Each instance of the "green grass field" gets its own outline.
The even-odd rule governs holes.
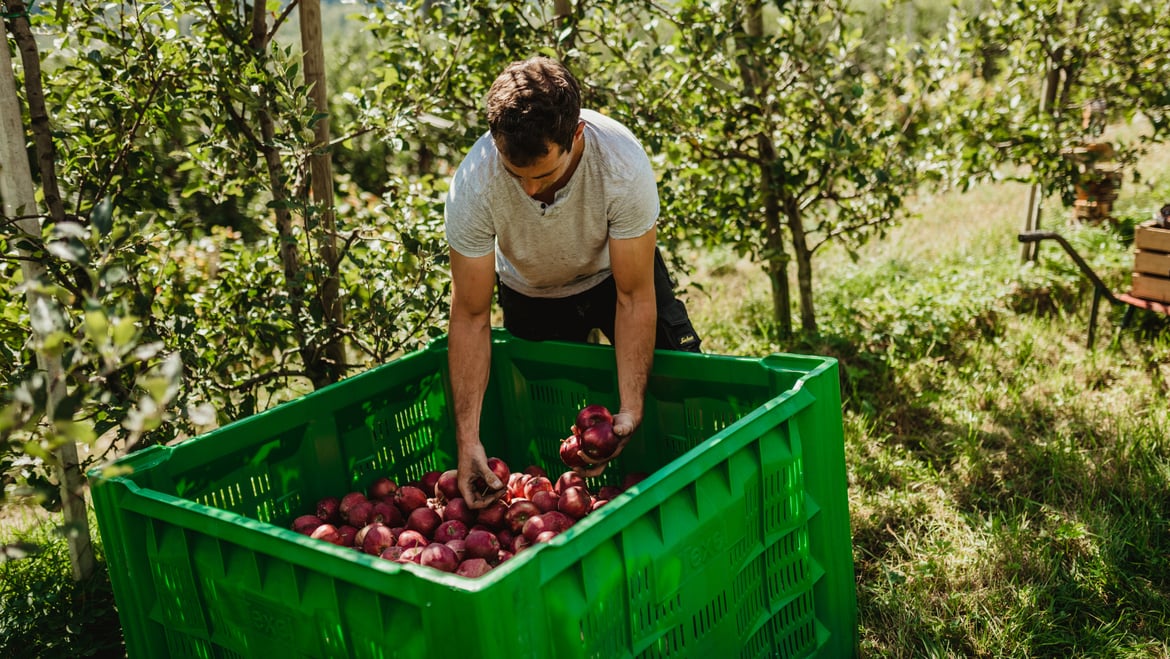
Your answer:
[[[866,657],[1169,657],[1170,630],[1170,416],[1167,397],[1170,338],[1166,318],[1140,314],[1133,326],[1117,334],[1121,311],[1103,303],[1094,350],[1086,347],[1091,286],[1055,244],[1045,243],[1036,262],[1022,265],[1016,235],[1023,225],[1028,189],[1018,184],[987,184],[964,194],[944,194],[915,200],[916,218],[863,250],[855,262],[839,249],[818,255],[816,281],[822,337],[795,345],[781,345],[769,336],[770,293],[759,267],[719,251],[686,256],[699,267],[686,278],[704,287],[689,294],[690,307],[708,352],[757,355],[777,351],[828,353],[841,361],[861,651]],[[102,656],[110,653],[112,616],[107,583],[71,586],[63,548],[53,542],[52,519],[41,515],[7,515],[0,539],[22,538],[49,544],[45,553],[0,565],[0,656]],[[1133,257],[1126,230],[1170,198],[1170,149],[1158,149],[1142,163],[1143,183],[1127,181],[1116,209],[1119,227],[1073,225],[1068,210],[1048,201],[1042,228],[1063,232],[1115,292],[1125,291]]]

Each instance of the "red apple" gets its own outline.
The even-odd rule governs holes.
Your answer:
[[[619,496],[622,492],[621,488],[614,486],[610,486],[603,486],[598,489],[596,497],[601,499],[610,500]]]
[[[501,547],[506,548],[512,548],[514,544],[514,539],[517,536],[507,529],[503,529],[495,533],[498,539]]]
[[[540,515],[541,511],[535,504],[530,501],[524,500],[519,500],[512,503],[508,508],[505,515],[505,521],[509,529],[516,534],[521,533],[525,523],[529,518]]]
[[[359,528],[369,523],[373,512],[374,504],[364,498],[343,510],[342,515],[345,523]]]
[[[487,466],[492,470],[502,483],[507,483],[509,479],[511,471],[509,467],[502,459],[494,457],[487,458]]]
[[[559,495],[551,490],[543,490],[535,493],[530,500],[543,512],[550,512],[558,509]]]
[[[537,476],[529,479],[524,486],[524,497],[531,500],[536,492],[546,491],[550,492],[553,491],[553,484],[547,477]]]
[[[358,528],[347,524],[338,527],[339,540],[338,544],[342,546],[353,547],[355,544],[355,538],[359,530]]]
[[[406,529],[397,535],[396,545],[408,549],[414,547],[420,547],[425,546],[430,543],[429,539],[424,535],[416,530]]]
[[[402,555],[406,550],[403,548],[395,545],[386,548],[380,555],[381,558],[389,560],[398,561]]]
[[[319,526],[310,535],[310,537],[335,544],[340,544],[341,538],[335,525],[325,523]]]
[[[507,494],[509,499],[520,498],[524,498],[524,486],[532,477],[531,475],[523,472],[516,472],[511,474],[507,484]]]
[[[507,511],[510,506],[502,501],[497,500],[487,506],[479,511],[476,518],[476,523],[494,529],[505,527],[505,520]]]
[[[579,454],[581,450],[580,439],[575,435],[571,435],[562,441],[559,452],[561,458],[565,465],[572,469],[579,468],[588,468],[590,465],[582,460]]]
[[[538,538],[541,534],[546,532],[561,533],[572,526],[573,520],[566,515],[558,511],[552,511],[528,519],[525,523],[522,530],[523,536],[533,543],[538,542]]]
[[[592,506],[593,500],[586,487],[582,486],[573,486],[568,488],[563,492],[558,501],[558,510],[573,519],[580,519],[590,512]]]
[[[522,534],[519,534],[514,537],[512,542],[508,545],[513,553],[518,553],[527,547],[531,546],[532,542]]]
[[[372,500],[376,499],[381,500],[392,495],[397,488],[396,482],[387,477],[380,477],[373,481],[367,489],[367,497]]]
[[[435,496],[441,498],[446,501],[461,497],[458,485],[458,472],[455,468],[442,472],[436,484],[435,491]]]
[[[544,531],[550,530],[546,521],[542,515],[535,515],[527,519],[524,523],[522,529],[522,536],[530,542],[535,542],[537,536]]]
[[[461,540],[465,538],[468,532],[467,527],[464,523],[458,520],[451,520],[440,523],[436,528],[433,535],[433,539],[437,542],[447,542],[451,540]]]
[[[467,505],[466,500],[461,497],[457,497],[448,500],[444,507],[441,515],[444,521],[458,520],[469,526],[476,521],[476,512]]]
[[[430,470],[423,474],[422,478],[420,479],[419,486],[424,492],[431,494],[435,492],[435,487],[442,474],[442,470]]]
[[[470,558],[462,561],[459,565],[455,572],[458,575],[466,577],[474,578],[482,576],[492,569],[491,564],[483,558]]]
[[[455,539],[449,540],[444,543],[454,551],[459,561],[463,561],[465,557],[466,546],[464,539],[460,538],[461,539]]]
[[[578,486],[587,487],[584,477],[572,470],[562,473],[554,483],[554,490],[559,494],[563,494],[565,490],[571,487]]]
[[[580,410],[575,419],[575,427],[583,433],[587,429],[601,423],[612,425],[613,419],[613,415],[605,406],[597,404],[588,405]]]
[[[580,439],[581,452],[595,460],[604,460],[609,458],[616,452],[620,439],[614,434],[611,423],[599,422],[583,430]]]
[[[339,513],[344,519],[350,508],[359,503],[368,502],[368,498],[366,497],[365,493],[357,491],[352,491],[341,497],[338,508]]]
[[[459,561],[454,551],[445,544],[437,542],[430,544],[424,548],[420,556],[419,564],[430,567],[446,572],[453,572],[458,568]]]
[[[361,546],[362,549],[365,553],[373,555],[381,555],[387,547],[398,546],[398,539],[389,527],[383,524],[375,523],[365,527],[365,531]]]
[[[323,498],[317,502],[316,513],[321,520],[328,523],[335,524],[341,521],[339,510],[340,504],[340,498],[331,496]]]
[[[645,472],[630,472],[623,477],[621,484],[621,488],[623,491],[632,487],[648,477],[649,474]]]
[[[401,563],[418,563],[421,555],[426,545],[407,547],[401,553],[397,561]]]
[[[359,529],[355,535],[353,543],[355,547],[360,549],[364,543],[365,534],[378,523],[372,522]]]
[[[405,519],[400,510],[394,505],[383,500],[379,500],[373,504],[369,520],[371,522],[380,522],[392,527],[404,525]]]
[[[534,541],[534,544],[542,543],[547,542],[556,536],[558,532],[550,530],[546,530],[537,535]]]
[[[417,531],[428,538],[432,538],[436,529],[442,522],[441,518],[437,512],[428,507],[422,507],[416,509],[410,513],[406,520],[405,528]]]
[[[541,515],[545,520],[546,525],[548,529],[559,533],[569,529],[573,524],[575,520],[563,513],[558,511],[550,511]]]
[[[419,508],[426,507],[428,498],[424,491],[418,487],[409,485],[398,488],[394,495],[394,502],[404,516],[408,516],[410,513]]]
[[[522,472],[531,476],[535,476],[548,477],[547,472],[541,467],[537,465],[530,465]]]
[[[325,523],[318,515],[302,515],[294,519],[291,528],[296,532],[305,535],[311,535],[315,529]]]
[[[482,558],[490,562],[495,562],[498,558],[498,553],[500,549],[499,539],[491,532],[477,529],[470,531],[464,540],[465,550],[465,558]]]
[[[502,485],[501,487],[506,488],[511,475],[511,471],[507,464],[500,458],[492,457],[487,459],[487,466],[496,476]],[[472,482],[472,487],[477,491],[484,494],[494,491],[488,485],[487,481],[482,477],[476,477]]]

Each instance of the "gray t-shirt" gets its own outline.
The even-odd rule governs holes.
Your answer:
[[[581,110],[581,118],[585,121],[583,157],[567,185],[556,193],[554,201],[547,205],[526,195],[519,182],[505,170],[489,132],[478,140],[451,179],[445,207],[446,237],[453,250],[466,257],[481,257],[495,250],[496,270],[503,284],[529,297],[564,297],[586,291],[610,275],[609,238],[624,239],[639,237],[654,227],[660,210],[654,173],[644,149],[629,130],[616,121],[594,111]]]

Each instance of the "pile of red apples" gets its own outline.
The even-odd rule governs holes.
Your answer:
[[[502,459],[488,458],[488,465],[506,487],[499,499],[479,510],[471,509],[459,492],[456,469],[427,471],[419,480],[399,484],[389,477],[380,477],[365,490],[320,499],[314,513],[297,517],[291,525],[294,532],[401,563],[409,562],[468,577],[479,577],[528,547],[547,542],[645,477],[645,473],[629,473],[619,486],[603,486],[592,492],[581,475],[569,469],[552,481],[544,469],[534,465],[514,473]],[[561,456],[565,458],[565,444],[575,437],[580,439],[591,429],[603,424],[612,436],[612,417],[600,406],[588,406],[579,415],[571,437],[563,441]],[[594,459],[605,458],[602,452],[589,454]]]

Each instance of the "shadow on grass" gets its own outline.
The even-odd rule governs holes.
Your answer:
[[[862,646],[869,656],[1166,656],[1170,647],[1170,503],[1170,445],[1152,432],[1136,436],[1113,415],[1067,403],[1018,397],[989,398],[979,410],[979,426],[946,418],[935,403],[943,397],[962,397],[961,382],[932,375],[930,367],[910,385],[878,358],[842,344],[831,348],[842,364],[844,405],[869,417],[868,439],[852,447],[851,500],[862,503],[863,513],[852,518]],[[1037,315],[1067,316],[1071,306],[1059,291],[1052,300],[1044,292],[1021,304]],[[1165,393],[1158,366],[1149,355],[1144,360],[1153,388]],[[944,360],[958,365],[970,357],[958,346]]]

